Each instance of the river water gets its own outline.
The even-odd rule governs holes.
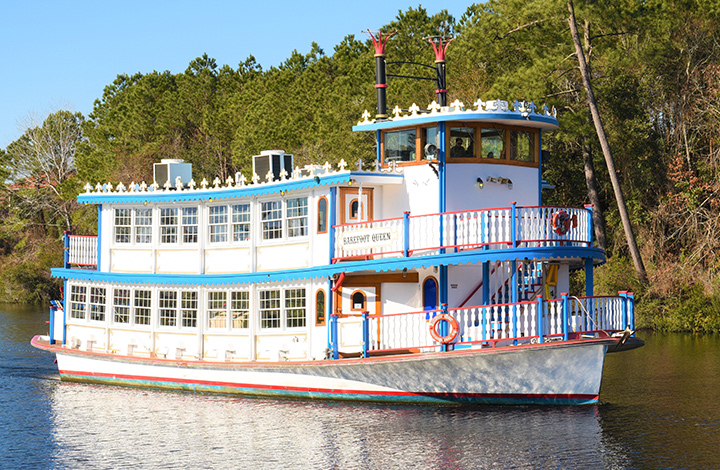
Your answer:
[[[641,333],[647,345],[639,350],[607,355],[599,405],[570,407],[426,407],[253,399],[59,382],[53,356],[28,345],[32,335],[47,332],[45,308],[0,304],[0,468],[118,469],[123,468],[191,468],[450,469],[593,469],[720,468],[720,337]]]

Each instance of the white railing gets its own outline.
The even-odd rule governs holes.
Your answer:
[[[440,348],[445,345],[431,336],[432,319],[439,314],[446,314],[454,318],[458,325],[456,336],[446,343],[459,347],[463,345],[482,344],[497,346],[543,342],[576,340],[584,335],[603,337],[628,328],[634,329],[634,303],[632,294],[621,292],[619,296],[564,297],[547,301],[541,298],[530,301],[471,306],[462,308],[373,315],[364,314],[362,323],[364,343],[363,354],[367,355],[373,352],[418,350]],[[332,315],[331,328],[337,328],[337,315]]]
[[[89,266],[97,266],[97,236],[82,236],[66,234],[66,268],[68,265]]]
[[[512,207],[450,212],[435,214],[412,216],[406,213],[404,217],[333,226],[335,243],[334,260],[362,257],[413,256],[435,254],[441,250],[456,252],[471,249],[506,249],[519,247],[572,246],[592,246],[592,208],[570,208],[550,206]]]

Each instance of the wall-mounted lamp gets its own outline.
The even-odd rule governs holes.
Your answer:
[[[284,196],[285,195],[285,191],[283,190],[281,190],[280,193],[281,196]]]
[[[499,184],[503,184],[507,185],[508,189],[512,189],[513,188],[513,184],[511,180],[507,178],[500,178]]]
[[[482,179],[483,178],[478,177],[476,181],[475,185],[478,189],[482,189],[484,187],[484,183]]]
[[[318,184],[320,183],[320,177],[317,175],[315,175],[314,178],[313,177],[315,183]]]
[[[356,183],[357,182],[353,179],[350,179],[348,183],[349,187],[350,186]]]
[[[407,276],[407,268],[404,268],[402,274],[403,278],[406,278]]]

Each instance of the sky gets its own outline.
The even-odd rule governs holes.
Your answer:
[[[23,134],[28,125],[38,125],[50,113],[63,109],[88,115],[92,110],[94,101],[102,97],[103,89],[120,74],[148,73],[155,70],[181,74],[193,59],[206,53],[221,66],[226,64],[234,68],[252,54],[264,69],[280,65],[294,50],[306,54],[315,40],[328,56],[345,36],[368,37],[361,32],[368,29],[375,30],[395,19],[399,12],[422,6],[431,15],[445,9],[458,20],[471,4],[473,0],[371,0],[357,1],[335,0],[272,0],[261,1],[239,0],[125,0],[121,2],[101,0],[0,0],[0,148],[4,149]]]

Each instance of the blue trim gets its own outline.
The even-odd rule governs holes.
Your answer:
[[[335,228],[337,217],[337,187],[331,187],[329,196],[330,198],[328,210],[329,212],[329,226],[328,230],[329,240],[329,249],[328,264],[331,264],[334,256],[335,246]]]
[[[239,188],[224,188],[205,190],[188,190],[178,191],[174,190],[168,191],[162,190],[139,193],[85,193],[78,195],[77,203],[138,203],[151,202],[155,203],[164,202],[177,202],[200,201],[258,196],[279,193],[283,191],[292,191],[323,186],[331,186],[348,183],[353,176],[371,175],[381,177],[402,177],[402,175],[390,175],[362,172],[355,172],[347,171],[342,173],[335,173],[325,176],[319,174],[320,182],[316,183],[313,177],[298,180],[252,185]]]
[[[49,338],[49,344],[52,344],[51,345],[55,343],[54,337],[55,321],[55,314],[57,309],[53,306],[52,305],[49,309],[50,314],[49,323],[49,330],[48,334]]]
[[[188,285],[226,285],[279,282],[330,277],[341,272],[373,271],[382,272],[438,266],[446,271],[447,265],[470,264],[491,261],[530,258],[577,258],[588,257],[600,262],[605,260],[604,252],[598,248],[580,247],[536,247],[534,248],[518,248],[511,250],[470,250],[462,252],[413,257],[384,258],[367,261],[363,260],[338,263],[329,265],[287,270],[250,273],[222,274],[213,275],[207,274],[156,274],[114,273],[75,269],[53,268],[51,272],[53,277],[98,282],[109,282],[137,284]],[[440,280],[441,299],[447,300],[447,277],[444,282]]]
[[[68,281],[66,278],[64,282],[64,287],[62,303],[63,309],[63,316],[62,339],[62,343],[63,345],[67,344],[67,320],[66,322],[67,316],[67,299],[68,293],[67,289],[68,285]]]
[[[66,231],[65,231],[63,235],[64,235],[63,239],[64,245],[64,266],[65,268],[69,268],[69,238],[70,232]]]
[[[469,111],[451,113],[435,113],[419,115],[415,117],[402,118],[391,120],[364,123],[353,126],[352,131],[368,131],[383,130],[435,123],[441,124],[445,122],[462,121],[492,121],[497,124],[513,125],[551,130],[559,127],[558,121],[555,117],[539,114],[531,114],[525,118],[520,112],[509,111],[505,112]]]
[[[379,165],[380,164],[382,163],[382,155],[381,138],[382,134],[380,130],[376,130],[376,159]]]
[[[101,246],[102,234],[102,204],[98,204],[98,226],[97,231],[98,235],[97,240],[96,268],[99,272],[101,269],[101,256],[102,250],[101,252],[102,244]]]
[[[410,229],[409,220],[410,212],[406,210],[403,214],[404,241],[404,246],[403,253],[404,257],[409,257],[410,235]]]
[[[593,271],[594,267],[592,258],[585,258],[585,293],[586,296],[594,296],[594,273]]]

